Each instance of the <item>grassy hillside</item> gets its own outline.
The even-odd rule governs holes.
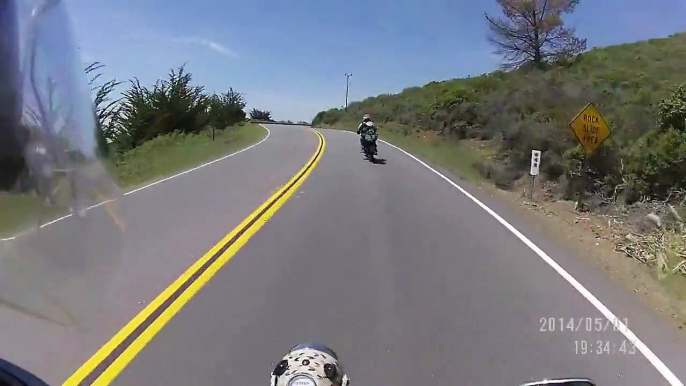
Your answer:
[[[590,50],[572,62],[542,70],[522,69],[510,72],[498,71],[481,76],[430,83],[421,87],[412,87],[393,95],[381,95],[350,104],[347,112],[337,109],[320,112],[313,120],[313,125],[348,128],[356,124],[364,113],[370,113],[384,134],[397,138],[435,138],[441,149],[454,146],[456,153],[466,146],[457,144],[466,139],[485,141],[492,156],[478,160],[472,165],[485,176],[494,179],[500,186],[508,187],[528,171],[531,149],[543,150],[542,173],[550,180],[569,181],[578,169],[582,155],[568,123],[587,102],[594,102],[610,125],[613,134],[600,151],[589,159],[590,172],[586,182],[593,193],[630,202],[646,197],[665,198],[675,189],[686,188],[686,131],[682,124],[686,118],[686,93],[675,93],[676,86],[686,83],[686,32],[666,38]],[[664,99],[672,97],[673,104],[660,104]],[[562,195],[572,195],[568,188]]]

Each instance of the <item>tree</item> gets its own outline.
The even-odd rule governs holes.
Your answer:
[[[245,120],[246,115],[243,110],[247,104],[242,94],[230,88],[225,94],[216,94],[211,97],[209,103],[210,125],[215,128],[221,130],[227,127],[238,123]]]
[[[210,123],[210,97],[205,95],[203,86],[192,86],[192,74],[185,71],[185,65],[181,65],[177,70],[171,70],[167,79],[159,80],[150,88],[142,86],[137,78],[130,80],[130,87],[122,95],[120,115],[120,123],[118,128],[117,145],[119,151],[124,151],[132,149],[157,136],[176,132],[190,134],[197,134]]]
[[[573,57],[586,50],[586,40],[576,37],[574,28],[565,27],[561,17],[565,13],[572,13],[580,0],[496,0],[502,8],[504,18],[496,18],[485,14],[491,32],[489,39],[497,49],[495,53],[501,56],[506,62],[501,66],[505,69],[516,68],[529,63],[541,69],[548,62],[567,59]]]
[[[250,112],[250,118],[253,120],[272,121],[271,112],[266,110],[264,111],[253,108]]]
[[[99,125],[98,139],[101,150],[106,154],[108,150],[107,143],[114,141],[117,135],[117,120],[119,116],[120,109],[119,105],[120,99],[111,99],[110,96],[117,86],[123,83],[114,79],[96,86],[96,82],[102,75],[102,73],[98,73],[88,80],[91,87],[91,91],[95,93],[94,98],[95,111]],[[85,68],[85,72],[89,75],[96,71],[100,70],[105,66],[98,62],[93,62]]]
[[[244,96],[240,93],[236,91],[231,88],[230,87],[226,94],[222,94],[222,96],[226,101],[229,105],[238,106],[241,110],[246,107],[246,102]]]

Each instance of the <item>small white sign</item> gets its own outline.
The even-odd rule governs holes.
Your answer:
[[[532,150],[531,160],[530,175],[535,176],[539,175],[541,153],[541,151],[536,150]]]

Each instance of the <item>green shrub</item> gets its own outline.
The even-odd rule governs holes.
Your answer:
[[[225,93],[212,95],[209,100],[209,124],[216,129],[222,130],[227,127],[243,122],[246,118],[246,114],[243,109],[246,107],[246,102],[242,95],[231,88]]]
[[[686,132],[686,84],[682,84],[676,88],[676,89],[670,97],[660,102],[659,107],[659,125],[664,130],[672,128],[681,132]]]
[[[150,89],[141,85],[137,78],[129,82],[131,88],[123,93],[119,134],[116,139],[118,151],[128,151],[160,135],[177,132],[186,133],[197,133],[204,129],[210,122],[208,112],[211,98],[204,94],[203,86],[191,86],[192,75],[186,72],[183,65],[177,71],[173,70],[169,73],[168,79],[159,81]]]
[[[652,131],[639,140],[628,152],[627,174],[631,176],[632,181],[631,192],[636,196],[651,196],[664,199],[671,191],[686,188],[686,132],[679,131],[673,128],[669,128],[665,131],[659,130]]]

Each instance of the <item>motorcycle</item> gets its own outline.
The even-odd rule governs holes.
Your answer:
[[[338,356],[334,351],[325,345],[316,343],[300,344],[293,347],[276,366],[272,372],[270,386],[349,386],[351,381],[345,372]],[[556,378],[521,384],[520,386],[596,386],[592,380],[587,378]]]
[[[25,386],[49,386],[49,385],[36,376],[14,364],[4,360],[0,359],[0,385]]]
[[[312,343],[310,344],[300,344],[293,347],[276,366],[271,373],[270,386],[350,386],[350,379],[344,371],[337,354],[333,350],[322,344]],[[0,359],[0,385],[27,386],[49,386],[44,381],[18,366],[4,360]],[[592,380],[587,378],[556,378],[520,384],[519,386],[597,386]]]
[[[375,161],[374,157],[377,153],[377,146],[376,141],[378,137],[374,123],[370,121],[363,123],[367,126],[366,130],[362,125],[356,134],[360,135],[360,143],[362,151],[366,158],[372,162]],[[372,130],[371,132],[368,130]]]
[[[376,141],[372,141],[374,142],[366,142],[363,146],[364,154],[367,159],[373,162],[374,162],[374,158],[377,153],[377,148]]]

